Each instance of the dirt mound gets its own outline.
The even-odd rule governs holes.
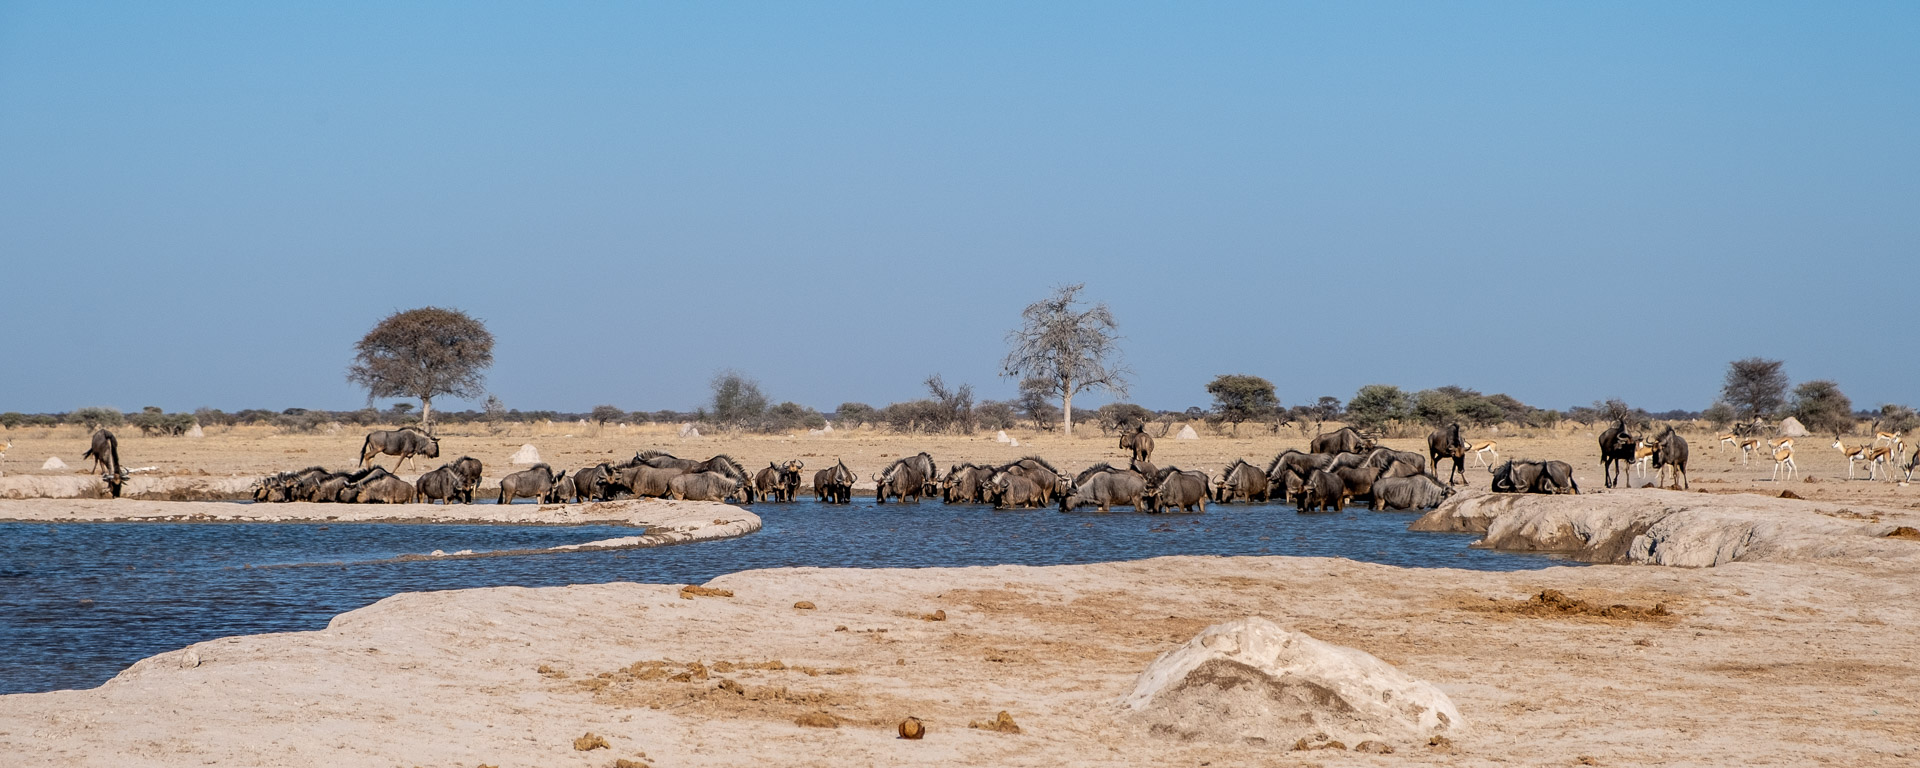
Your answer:
[[[1898,538],[1914,540],[1920,540],[1920,530],[1910,526],[1899,526],[1886,535],[1890,538]]]
[[[1623,604],[1601,605],[1569,596],[1557,590],[1547,589],[1524,601],[1502,601],[1490,598],[1487,604],[1476,609],[1489,612],[1534,617],[1593,617],[1611,619],[1643,621],[1665,619],[1673,616],[1664,602],[1656,603],[1650,608],[1635,607]]]
[[[992,720],[984,721],[971,721],[968,728],[994,731],[1003,733],[1018,734],[1023,731],[1015,722],[1008,712],[1003,710]]]

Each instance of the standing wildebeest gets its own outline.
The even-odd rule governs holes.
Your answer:
[[[538,463],[528,469],[508,475],[501,480],[498,504],[510,504],[515,499],[525,497],[536,499],[540,503],[556,503],[560,500],[552,497],[557,485],[566,475],[565,470],[556,476],[547,463]]]
[[[965,463],[951,467],[948,473],[939,481],[939,488],[944,502],[949,504],[978,502],[984,500],[983,487],[993,474],[993,468],[969,463]]]
[[[1304,488],[1305,479],[1312,470],[1328,468],[1333,458],[1331,454],[1312,454],[1290,449],[1276,456],[1267,469],[1270,489],[1280,491],[1283,497],[1298,506],[1302,501],[1299,497]]]
[[[817,501],[842,504],[850,503],[852,487],[856,477],[852,471],[846,467],[842,461],[836,459],[836,465],[817,471],[812,484]]]
[[[1622,474],[1636,459],[1636,448],[1640,439],[1628,431],[1624,418],[1601,434],[1598,439],[1606,487],[1613,488],[1622,478]],[[1630,476],[1627,480],[1630,487]]]
[[[1015,508],[1037,508],[1046,504],[1051,497],[1031,476],[1004,471],[999,471],[988,483],[989,495],[994,498],[994,509]]]
[[[460,496],[462,478],[451,464],[447,464],[420,476],[416,482],[416,487],[421,499],[427,503],[440,501],[450,504],[458,500]]]
[[[462,503],[472,504],[475,493],[482,479],[483,471],[483,466],[480,460],[467,456],[463,456],[449,465],[460,478],[459,491],[459,497]]]
[[[1342,452],[1360,453],[1373,447],[1373,442],[1364,437],[1351,427],[1344,427],[1333,433],[1316,436],[1310,443],[1310,452],[1336,454]]]
[[[1671,425],[1656,439],[1652,459],[1653,465],[1659,473],[1656,479],[1656,486],[1660,486],[1665,479],[1668,467],[1672,469],[1675,480],[1675,488],[1679,490],[1687,490],[1686,466],[1688,459],[1688,444]]]
[[[610,463],[603,462],[597,465],[576,470],[572,477],[572,493],[567,496],[577,501],[608,501],[608,486],[614,470]]]
[[[889,497],[896,497],[903,503],[910,500],[916,502],[927,493],[929,483],[935,476],[935,464],[929,454],[922,452],[917,455],[898,459],[873,478],[876,484],[876,503],[885,503]]]
[[[667,498],[674,500],[713,501],[728,501],[737,496],[745,496],[748,487],[737,478],[720,471],[702,471],[680,474],[670,479]]]
[[[1245,499],[1249,502],[1267,502],[1270,498],[1272,485],[1268,476],[1243,459],[1239,459],[1225,469],[1216,483],[1215,500],[1223,504],[1239,499]]]
[[[1334,512],[1343,511],[1346,500],[1346,484],[1337,476],[1322,470],[1313,470],[1304,480],[1301,499],[1296,506],[1298,512],[1324,511],[1330,507]]]
[[[1464,457],[1471,447],[1461,434],[1460,425],[1456,422],[1430,433],[1428,438],[1429,448],[1429,458],[1436,473],[1441,458],[1452,458],[1452,467],[1446,481],[1448,485],[1452,485],[1455,477],[1459,477],[1462,484],[1467,482],[1462,465]]]
[[[1147,492],[1150,498],[1150,512],[1161,513],[1173,507],[1188,512],[1205,513],[1209,482],[1206,474],[1196,471],[1186,471],[1170,466],[1161,470],[1159,476],[1150,484]]]
[[[1385,509],[1424,509],[1438,506],[1452,491],[1451,484],[1443,485],[1432,477],[1424,474],[1414,476],[1382,478],[1373,482],[1370,509],[1377,511]]]
[[[1121,449],[1130,451],[1131,461],[1144,461],[1149,460],[1154,449],[1154,440],[1145,430],[1143,425],[1136,425],[1136,431],[1122,436],[1119,443]]]
[[[1145,511],[1147,479],[1137,471],[1115,469],[1102,462],[1081,473],[1065,494],[1059,500],[1060,511],[1067,512],[1082,506],[1096,506],[1100,512],[1108,512],[1111,506],[1120,505],[1132,506],[1137,510]]]
[[[1044,502],[1056,501],[1072,484],[1074,479],[1061,473],[1045,460],[1035,456],[1028,456],[1014,462],[995,468],[995,475],[1002,473],[1017,475],[1025,478],[1039,488],[1044,497]]]
[[[398,430],[386,430],[370,432],[363,443],[358,466],[368,467],[376,456],[383,454],[399,456],[396,470],[417,455],[429,458],[439,458],[439,438],[432,437],[415,427],[404,427]]]
[[[804,462],[797,460],[790,460],[783,463],[770,462],[768,467],[756,472],[753,481],[753,489],[762,498],[769,498],[778,502],[790,502],[794,500],[801,481],[800,471],[804,466]]]

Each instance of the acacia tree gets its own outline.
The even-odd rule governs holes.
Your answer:
[[[421,400],[421,427],[432,432],[432,399],[446,395],[469,398],[483,395],[484,372],[493,363],[493,336],[480,321],[456,309],[429,307],[398,312],[382,320],[356,344],[357,354],[346,375],[349,381],[367,387],[370,398],[409,397]]]
[[[1052,295],[1025,308],[1021,327],[1006,334],[1012,349],[1003,361],[1003,375],[1027,377],[1022,383],[1023,391],[1030,381],[1037,381],[1047,396],[1060,399],[1063,433],[1072,436],[1072,399],[1081,392],[1103,390],[1119,395],[1126,395],[1129,371],[1119,359],[1117,325],[1105,302],[1084,310],[1076,309],[1076,299],[1084,284],[1057,287]]]
[[[1214,397],[1214,411],[1219,418],[1231,424],[1237,432],[1237,425],[1245,421],[1267,417],[1278,411],[1280,404],[1273,384],[1262,377],[1238,374],[1227,374],[1218,376],[1206,386],[1206,391]]]
[[[1854,423],[1851,401],[1840,389],[1836,382],[1829,380],[1814,380],[1800,384],[1794,392],[1792,409],[1795,417],[1809,430],[1817,434],[1829,432],[1837,436],[1853,431]]]
[[[1786,404],[1787,378],[1782,368],[1783,361],[1754,357],[1730,362],[1724,381],[1721,399],[1738,411],[1740,417],[1751,420],[1770,417]]]
[[[729,369],[719,373],[710,381],[712,417],[714,421],[723,425],[747,425],[757,422],[764,414],[769,404],[768,398],[762,391],[757,381],[737,371]]]

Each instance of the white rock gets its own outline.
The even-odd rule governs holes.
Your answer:
[[[1010,439],[1010,445],[1013,447],[1018,447],[1021,445],[1017,439]]]
[[[831,433],[835,430],[830,423],[823,427],[820,431],[824,433]]]
[[[1191,425],[1182,425],[1181,430],[1176,434],[1175,439],[1180,440],[1193,440],[1198,439],[1198,435]]]
[[[204,432],[201,426],[196,423],[196,424],[185,433],[185,436],[189,438],[204,438]]]
[[[42,464],[42,469],[47,470],[55,470],[66,469],[67,465],[57,456],[51,456]]]
[[[997,443],[1007,443],[1011,442],[1011,439],[1004,430],[997,432],[995,439]]]
[[[203,661],[195,649],[187,649],[181,654],[179,664],[181,668],[189,669],[198,667]]]
[[[1181,738],[1230,743],[1260,743],[1283,748],[1301,739],[1332,738],[1351,746],[1368,739],[1407,744],[1436,734],[1463,731],[1466,724],[1451,700],[1431,684],[1417,680],[1363,651],[1330,644],[1259,618],[1247,618],[1210,627],[1180,647],[1161,656],[1145,670],[1120,705],[1148,723],[1154,731]]]
[[[679,432],[679,437],[683,439],[698,438],[702,436],[699,431],[692,423],[683,424]]]
[[[530,444],[524,444],[510,456],[510,463],[517,465],[527,465],[541,463],[541,457],[536,448]]]
[[[1779,427],[1779,434],[1784,437],[1807,437],[1809,433],[1801,422],[1794,417],[1790,416],[1781,421]]]

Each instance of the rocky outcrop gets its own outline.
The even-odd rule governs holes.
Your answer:
[[[1425,742],[1430,736],[1460,732],[1466,723],[1445,693],[1360,650],[1330,644],[1257,617],[1211,626],[1180,647],[1163,655],[1150,665],[1121,704],[1158,733],[1186,740],[1281,745],[1298,743]]]
[[[126,482],[122,497],[179,501],[233,499],[246,498],[255,477],[215,477],[135,475]],[[68,475],[12,475],[0,479],[0,499],[81,499],[106,497],[104,486],[99,476],[90,474]]]
[[[1457,494],[1412,524],[1409,530],[1484,533],[1476,545],[1501,550],[1562,553],[1584,562],[1706,567],[1741,561],[1786,561],[1832,558],[1866,561],[1920,557],[1920,547],[1885,539],[1898,525],[1913,523],[1910,512],[1744,494],[1707,494],[1645,489],[1578,495],[1496,494],[1477,490]]]

